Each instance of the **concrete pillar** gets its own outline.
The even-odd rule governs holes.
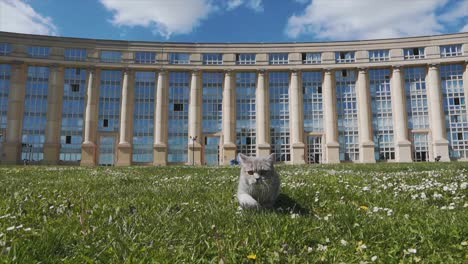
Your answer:
[[[24,111],[24,103],[26,91],[27,73],[27,65],[22,62],[17,61],[12,64],[12,68],[10,80],[10,91],[8,101],[7,126],[6,131],[6,139],[3,148],[2,163],[7,164],[21,164],[21,157],[22,127]]]
[[[373,141],[372,125],[371,104],[370,90],[369,85],[369,81],[367,71],[368,70],[364,68],[360,68],[358,72],[356,95],[357,95],[357,100],[359,132],[359,158],[361,163],[375,163],[375,145]]]
[[[324,121],[325,143],[325,149],[324,162],[329,164],[334,163],[340,163],[339,150],[338,132],[337,123],[336,102],[335,79],[334,71],[328,69],[324,69],[323,90],[323,99]]]
[[[449,144],[447,139],[446,132],[445,116],[443,108],[443,101],[440,77],[439,66],[435,64],[429,65],[427,80],[427,93],[429,105],[429,113],[431,133],[432,137],[433,153],[433,157],[441,156],[440,161],[450,161],[449,152],[448,148]]]
[[[391,84],[392,112],[394,128],[395,150],[395,162],[412,162],[412,156],[411,143],[408,138],[408,124],[406,104],[406,94],[404,88],[404,81],[402,69],[398,66],[394,66],[392,71]]]
[[[231,160],[236,159],[236,137],[235,128],[236,124],[235,111],[235,95],[234,91],[235,87],[235,73],[228,69],[225,73],[223,95],[223,109],[222,107],[223,115],[222,119],[223,139],[223,156],[222,165],[229,165]]]
[[[87,98],[85,115],[84,124],[85,124],[84,129],[84,141],[82,145],[82,157],[80,165],[85,166],[93,166],[97,165],[97,133],[98,111],[99,93],[100,73],[100,69],[88,69],[87,86]]]
[[[121,101],[120,124],[119,133],[119,142],[117,146],[117,166],[130,166],[132,162],[132,136],[133,121],[134,99],[134,71],[127,69],[126,68],[123,72],[122,90]]]
[[[269,114],[269,98],[268,85],[267,81],[265,77],[265,70],[259,70],[257,74],[256,102],[256,115],[257,123],[256,121],[257,133],[256,132],[257,140],[257,147],[256,151],[258,157],[263,157],[269,155],[271,151],[269,129]]]
[[[202,92],[201,77],[200,79],[201,72],[197,70],[193,70],[191,76],[190,90],[189,113],[189,125],[188,132],[189,136],[188,143],[188,164],[202,165],[202,145],[200,142],[203,140],[201,130],[202,132],[202,120],[201,116],[202,112]],[[191,140],[196,137],[195,141]]]
[[[161,70],[158,75],[158,78],[156,88],[156,93],[154,124],[154,138],[153,165],[167,165],[167,142],[168,116],[168,84],[167,71]]]
[[[62,114],[62,109],[64,90],[64,69],[62,66],[52,65],[50,69],[49,86],[47,102],[47,119],[45,135],[44,156],[43,164],[48,164],[52,165],[57,164],[59,159],[60,143],[61,120]]]
[[[304,122],[303,107],[303,98],[301,80],[300,75],[300,71],[292,70],[291,73],[289,90],[290,98],[289,106],[290,108],[290,131],[291,153],[291,164],[305,164],[305,145],[303,141]]]

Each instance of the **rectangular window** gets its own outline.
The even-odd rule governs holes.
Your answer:
[[[122,81],[122,72],[117,70],[102,70],[101,73],[99,101],[99,111],[98,115],[100,127],[99,125],[98,130],[100,132],[106,131],[107,132],[118,132],[120,127],[119,128],[120,114],[121,93]]]
[[[65,54],[64,52],[65,60],[74,61],[85,61],[87,57],[87,50],[85,49],[65,49]]]
[[[307,132],[323,132],[323,107],[322,86],[322,82],[323,76],[322,72],[302,72],[302,83],[304,95],[303,94],[304,107],[303,105],[304,113],[304,130]]]
[[[302,60],[303,64],[320,64],[321,62],[321,53],[302,53]]]
[[[203,89],[202,102],[203,100],[202,108],[203,114],[202,127],[204,133],[217,133],[222,131],[222,109],[223,89],[224,73],[210,72],[204,72],[203,75]]]
[[[122,52],[118,51],[108,51],[104,50],[102,51],[101,52],[101,62],[116,63],[118,63],[122,61]]]
[[[463,53],[461,44],[457,44],[459,45],[452,45],[440,46],[440,53],[441,57],[449,57],[458,56],[462,56]]]
[[[270,53],[269,56],[269,64],[271,65],[288,64],[289,62],[288,53]]]
[[[371,62],[388,61],[390,60],[389,50],[372,50],[370,51],[369,52],[369,61]]]
[[[173,105],[174,109],[173,110],[177,112],[184,111],[184,105],[182,104],[176,103]]]
[[[236,137],[237,152],[250,156],[256,156],[256,82],[257,78],[255,72],[238,72],[236,75]]]
[[[12,52],[12,45],[8,43],[0,43],[0,56],[10,56]]]
[[[186,53],[170,53],[169,56],[169,63],[172,64],[190,64],[190,54]]]
[[[188,148],[186,143],[189,141],[188,128],[188,112],[189,96],[190,72],[169,72],[169,102],[168,125],[168,162],[173,163],[183,163],[188,161],[187,152]],[[177,111],[174,109],[180,109]]]
[[[210,53],[208,54],[203,54],[203,64],[208,65],[219,65],[223,64],[223,55],[218,53],[214,54]]]
[[[275,154],[276,161],[290,161],[290,147],[289,110],[289,72],[269,72],[269,90],[270,96],[269,100],[270,104],[270,126],[271,144],[272,150]]]
[[[29,47],[28,48],[28,52],[29,56],[33,57],[42,58],[48,58],[50,55],[51,48],[49,47],[35,46],[31,46]]]
[[[429,157],[428,153],[429,149],[429,145],[428,134],[423,134],[415,133],[417,134],[413,134],[413,161],[417,162],[426,161],[427,161]]]
[[[241,54],[236,54],[236,63],[240,65],[251,65],[256,64],[256,54],[254,53],[239,53]]]
[[[72,84],[70,84],[71,88],[71,91],[74,92],[79,92],[80,90],[80,84],[76,83]]]
[[[348,51],[344,52],[335,52],[335,55],[336,63],[348,63],[355,62],[355,52],[353,51]]]
[[[72,142],[71,137],[72,136],[67,135],[66,137],[65,144],[71,144],[71,140]]]
[[[135,52],[135,63],[140,64],[155,64],[156,62],[156,52]]]
[[[405,69],[405,86],[407,101],[408,123],[408,129],[429,129],[428,104],[425,79],[426,77],[426,68],[422,67],[409,67]]]
[[[11,72],[11,65],[7,64],[0,64],[0,133],[6,129],[7,123],[8,103],[8,99],[10,90],[11,82],[10,84]],[[3,136],[0,139],[0,145],[5,138],[5,136],[4,138],[5,133],[2,133]]]
[[[417,48],[408,48],[404,49],[404,59],[407,60],[418,59],[425,58],[425,48],[423,47],[419,47]]]

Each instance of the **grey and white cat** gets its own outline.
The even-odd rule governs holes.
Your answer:
[[[273,166],[275,158],[274,153],[267,157],[249,157],[240,153],[238,156],[241,166],[237,196],[239,202],[242,208],[251,209],[272,208],[280,192],[280,178]]]

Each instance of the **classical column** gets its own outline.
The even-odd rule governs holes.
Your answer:
[[[99,92],[100,70],[92,68],[88,70],[87,85],[87,98],[85,115],[84,124],[84,141],[82,145],[82,157],[80,165],[85,166],[93,166],[97,165],[97,146],[96,142],[97,138],[97,128],[98,110]]]
[[[303,141],[304,122],[303,109],[303,101],[302,86],[300,82],[300,71],[292,70],[291,73],[289,90],[290,98],[289,107],[290,105],[290,131],[291,153],[291,164],[305,164],[305,145]]]
[[[269,155],[271,151],[269,136],[269,115],[268,117],[269,109],[269,99],[268,86],[265,77],[265,70],[259,70],[257,74],[256,102],[256,114],[257,124],[256,122],[257,132],[256,134],[257,138],[257,147],[256,151],[258,157],[261,157]]]
[[[391,84],[392,112],[394,128],[395,142],[395,160],[398,162],[412,162],[412,158],[411,143],[408,138],[408,124],[406,104],[406,95],[404,89],[404,80],[402,76],[403,72],[399,66],[394,66],[392,71]]]
[[[156,88],[155,109],[154,124],[154,130],[153,165],[167,165],[167,143],[166,132],[168,128],[168,92],[167,71],[161,70],[158,75],[158,78]]]
[[[2,163],[7,164],[20,164],[21,157],[22,127],[24,111],[24,103],[26,90],[27,74],[27,65],[22,62],[17,61],[12,64],[12,68],[10,80],[10,89],[8,101],[7,126],[6,131],[6,140],[3,149],[3,153],[1,157]]]
[[[447,139],[446,132],[445,116],[443,108],[443,101],[440,77],[439,68],[436,64],[429,65],[427,80],[428,78],[427,93],[429,104],[429,109],[430,125],[432,137],[433,153],[433,158],[441,156],[440,161],[450,161],[449,152],[449,148],[448,150],[449,143]]]
[[[134,84],[133,71],[128,69],[124,69],[123,74],[122,88],[121,101],[120,124],[119,133],[119,142],[117,146],[117,166],[127,166],[131,165],[132,161],[132,137],[131,137],[133,125],[132,123],[133,119],[134,102],[133,98],[134,90]]]
[[[45,135],[44,154],[43,164],[57,164],[59,159],[60,143],[61,120],[64,89],[64,69],[62,66],[54,65],[50,67],[49,87],[47,101],[47,119]]]
[[[235,145],[236,138],[235,127],[236,123],[235,114],[235,95],[234,91],[235,87],[235,73],[228,69],[225,73],[223,95],[222,121],[223,137],[223,158],[222,165],[229,165],[231,160],[236,159],[236,143]]]
[[[189,113],[189,126],[188,130],[189,134],[188,143],[188,164],[191,165],[191,164],[200,165],[202,164],[202,145],[200,142],[203,140],[201,131],[202,129],[201,125],[202,123],[201,113],[202,107],[202,94],[200,81],[199,77],[201,73],[197,70],[193,70],[191,76],[190,90]],[[192,140],[195,138],[197,140]]]
[[[371,101],[368,76],[367,69],[363,68],[358,69],[357,87],[356,92],[357,98],[359,134],[359,158],[361,163],[375,163],[375,145],[373,140],[372,128]]]
[[[338,138],[336,103],[335,78],[334,71],[328,69],[324,69],[323,90],[323,99],[324,121],[325,143],[325,152],[324,159],[325,163],[340,163],[339,149],[340,149]]]

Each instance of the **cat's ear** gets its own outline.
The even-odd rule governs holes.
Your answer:
[[[266,159],[269,163],[273,165],[275,162],[275,153],[273,153],[269,155]]]
[[[244,164],[248,161],[249,157],[241,153],[239,153],[238,156],[238,161],[242,164]]]

